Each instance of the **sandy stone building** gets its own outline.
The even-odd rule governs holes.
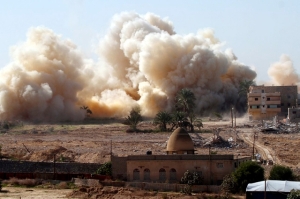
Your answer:
[[[186,170],[193,171],[197,171],[203,178],[203,184],[210,185],[214,185],[221,184],[224,176],[234,171],[234,170],[240,162],[246,161],[250,159],[250,157],[246,158],[234,159],[234,155],[199,155],[195,154],[194,145],[192,140],[188,133],[182,128],[177,128],[171,135],[167,144],[166,155],[130,155],[126,157],[122,157],[112,156],[112,171],[114,179],[125,179],[128,181],[153,182],[159,182],[178,183]]]
[[[248,95],[248,114],[251,119],[270,119],[275,116],[278,116],[282,118],[286,118],[288,114],[288,109],[296,106],[298,96],[296,84],[291,86],[251,86]]]

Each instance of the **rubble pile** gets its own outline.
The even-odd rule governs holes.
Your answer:
[[[278,121],[263,121],[263,125],[260,127],[260,131],[264,133],[269,133],[286,134],[299,133],[300,131],[300,125],[296,123],[285,122],[285,123],[281,121],[277,122]]]

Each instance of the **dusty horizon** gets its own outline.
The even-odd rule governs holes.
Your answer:
[[[93,117],[122,117],[128,114],[132,107],[137,105],[141,107],[142,115],[151,117],[161,110],[171,110],[174,105],[174,97],[179,90],[187,88],[194,92],[197,99],[196,110],[197,114],[209,111],[227,111],[234,103],[240,111],[246,100],[238,95],[239,83],[244,80],[255,80],[256,72],[249,67],[240,62],[231,49],[221,50],[222,42],[217,39],[211,29],[205,29],[195,34],[180,35],[176,33],[171,21],[150,13],[145,15],[129,12],[124,12],[114,16],[106,35],[100,39],[98,46],[99,61],[86,58],[76,45],[70,39],[64,39],[50,29],[43,27],[29,28],[26,41],[11,48],[11,55],[12,61],[0,71],[0,119],[5,120],[19,119],[34,121],[79,121],[85,118],[85,111],[79,108],[87,105],[93,112]],[[276,85],[289,84],[299,84],[300,79],[288,55],[282,55],[279,62],[274,63],[269,70],[270,80]]]

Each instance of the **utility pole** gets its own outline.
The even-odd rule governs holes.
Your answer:
[[[53,179],[56,180],[56,154],[54,154],[53,157]]]
[[[236,109],[234,109],[235,125],[234,128],[235,138],[235,142],[237,142],[237,138],[236,125]]]
[[[110,140],[110,156],[112,156],[112,140]]]
[[[211,145],[209,143],[209,185],[211,185],[211,155],[210,148],[211,150]]]
[[[234,119],[234,109],[233,106],[231,110],[232,124],[232,129],[234,127],[234,123],[233,125]]]
[[[235,121],[235,129],[236,127],[236,109],[234,109],[234,113]]]
[[[255,147],[255,140],[257,136],[257,132],[254,132],[253,141],[253,153],[252,151],[253,155],[253,159],[256,159],[254,158],[255,156],[254,157]]]

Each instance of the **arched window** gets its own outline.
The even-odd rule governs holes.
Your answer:
[[[150,170],[146,168],[144,171],[144,181],[150,181]]]
[[[140,173],[139,169],[134,169],[133,172],[133,180],[140,180]]]
[[[159,181],[161,182],[165,182],[166,180],[166,170],[162,168],[159,170]]]
[[[176,171],[173,167],[171,170],[170,168],[170,181],[176,181]]]

